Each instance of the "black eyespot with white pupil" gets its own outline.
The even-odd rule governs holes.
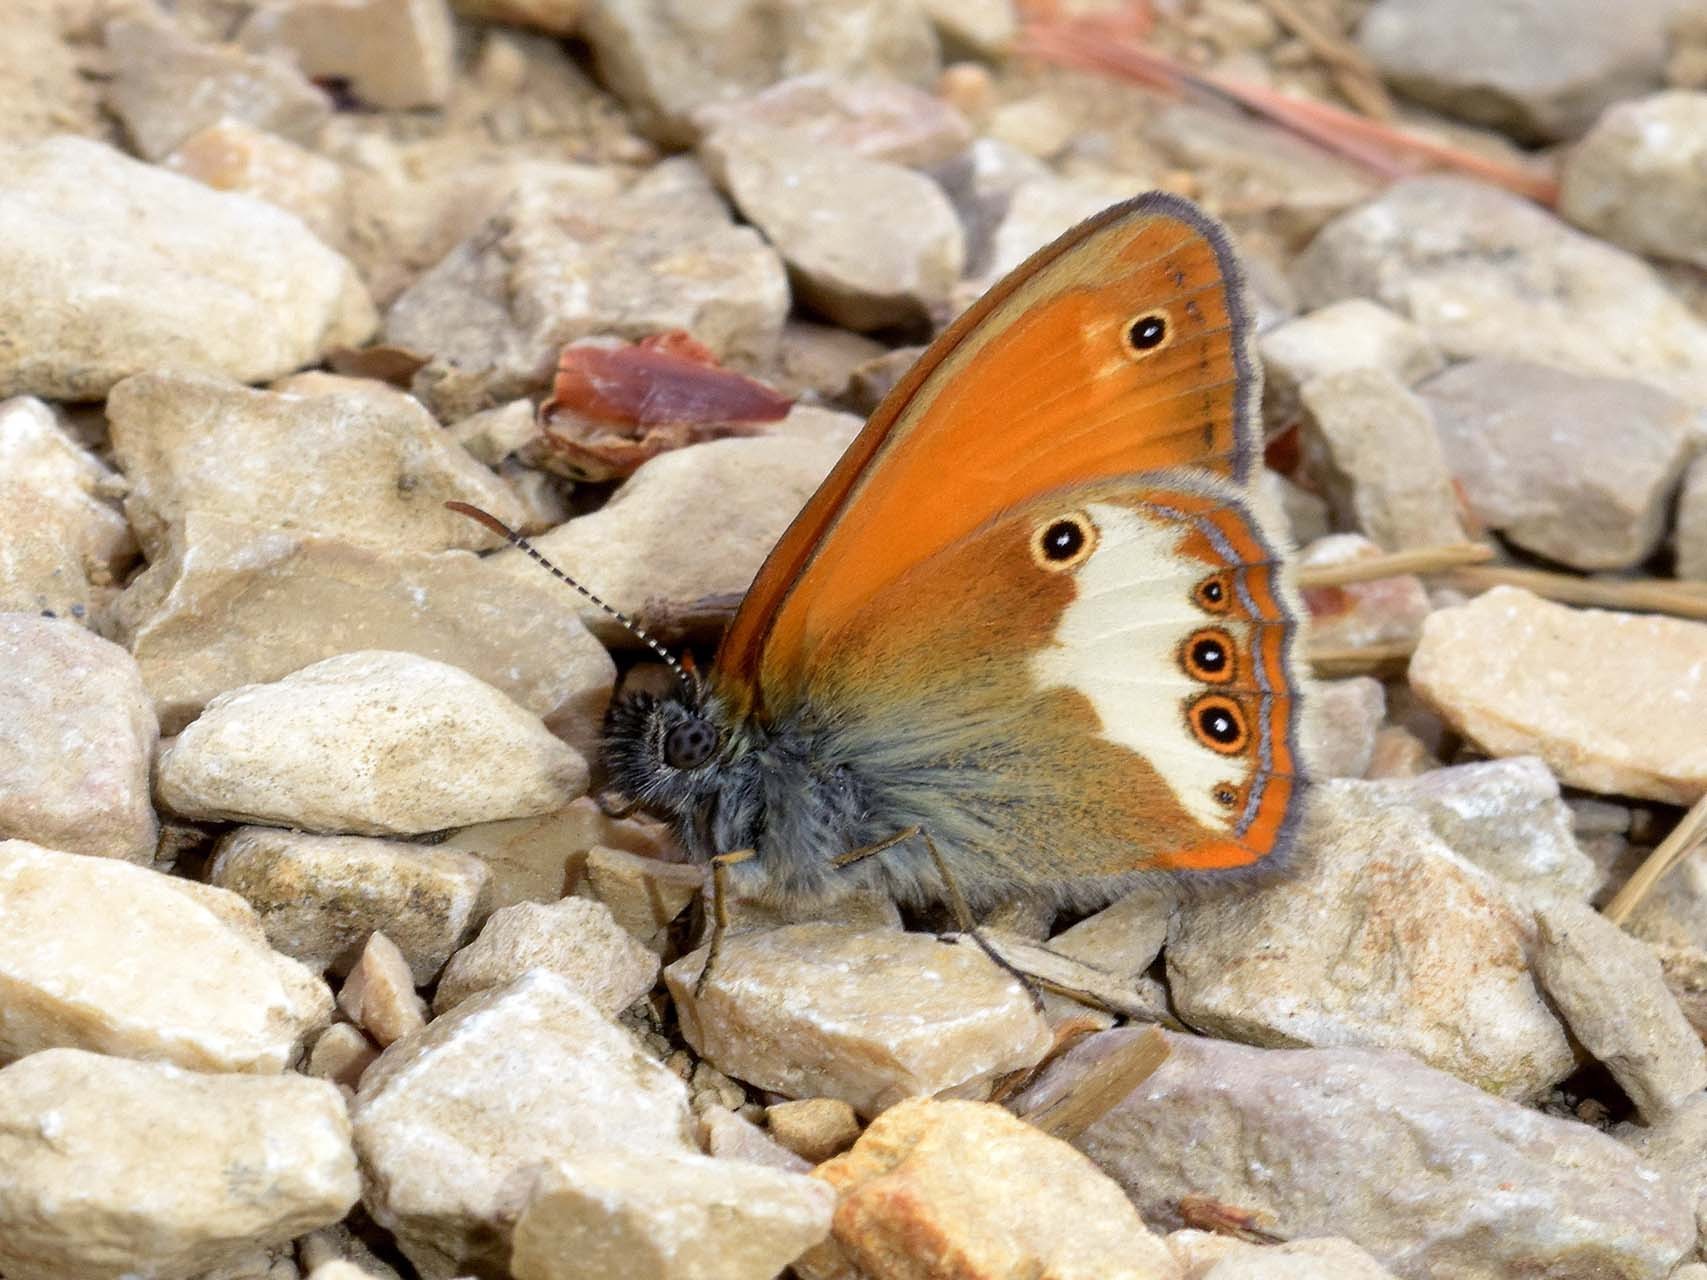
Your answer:
[[[1226,648],[1218,638],[1206,637],[1198,640],[1193,644],[1192,653],[1193,664],[1197,669],[1210,674],[1218,674],[1225,670],[1228,659]]]
[[[1040,545],[1045,558],[1057,562],[1069,560],[1082,549],[1085,539],[1084,532],[1077,523],[1061,519],[1052,524],[1044,531]]]
[[[710,724],[702,720],[692,720],[675,726],[667,734],[664,745],[665,762],[672,768],[682,770],[697,768],[711,757],[717,747],[717,734]]]
[[[1051,520],[1037,529],[1032,536],[1031,549],[1034,560],[1038,566],[1050,572],[1059,572],[1073,568],[1085,561],[1095,549],[1098,529],[1085,512],[1074,512]]]
[[[1169,336],[1169,328],[1166,316],[1159,312],[1151,312],[1139,317],[1131,323],[1125,334],[1126,343],[1133,354],[1142,355],[1156,350],[1166,343]]]
[[[1212,706],[1201,709],[1198,713],[1198,723],[1204,734],[1218,744],[1229,745],[1237,741],[1242,734],[1236,719],[1228,710],[1219,706]]]

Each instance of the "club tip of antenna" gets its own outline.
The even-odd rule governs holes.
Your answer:
[[[443,504],[447,509],[476,521],[495,533],[513,541],[519,536],[505,524],[485,510],[462,501],[450,500]]]

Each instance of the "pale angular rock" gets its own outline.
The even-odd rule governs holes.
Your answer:
[[[1653,386],[1632,380],[1585,376],[1543,365],[1493,359],[1464,362],[1418,388],[1432,415],[1446,459],[1476,518],[1525,549],[1584,570],[1630,567],[1651,556],[1664,534],[1670,500],[1691,450],[1696,409]]]
[[[944,38],[952,44],[963,46],[985,57],[998,57],[1008,51],[1018,33],[1019,20],[1014,0],[922,0],[922,6]]]
[[[0,396],[25,393],[66,400],[99,399],[117,380],[165,364],[224,372],[241,381],[263,380],[314,362],[335,347],[360,345],[377,323],[372,304],[349,262],[320,243],[294,216],[247,196],[213,191],[197,182],[133,160],[99,143],[65,136],[35,145],[0,148],[0,163],[9,177],[0,197],[0,331],[19,337],[0,357]]]
[[[1319,376],[1303,386],[1300,394],[1305,416],[1306,462],[1342,523],[1357,527],[1387,551],[1464,541],[1452,479],[1427,406],[1389,373],[1374,369],[1358,369]]]
[[[766,1123],[770,1134],[779,1143],[812,1165],[817,1165],[849,1148],[859,1138],[862,1127],[852,1107],[844,1100],[829,1098],[810,1098],[772,1104],[766,1111]]]
[[[1380,794],[1422,813],[1437,836],[1462,857],[1509,884],[1584,901],[1598,888],[1600,874],[1592,859],[1577,845],[1570,810],[1561,800],[1558,782],[1542,761],[1530,756],[1432,769],[1413,778],[1384,780]]]
[[[357,1148],[371,1176],[363,1197],[375,1220],[395,1235],[407,1256],[427,1280],[438,1280],[508,1266],[511,1231],[539,1173],[549,1166],[612,1150],[663,1157],[693,1150],[686,1091],[679,1079],[644,1055],[630,1035],[608,1021],[562,976],[535,970],[502,988],[479,995],[389,1050],[365,1073],[353,1112]]]
[[[582,22],[582,34],[592,49],[601,78],[625,104],[645,131],[670,146],[685,146],[697,141],[696,111],[707,104],[742,97],[788,76],[820,70],[855,75],[884,75],[921,86],[929,83],[939,67],[936,40],[922,12],[911,0],[856,0],[828,7],[806,0],[728,0],[685,6],[662,0],[589,0]]]
[[[136,557],[137,547],[130,528],[111,500],[124,483],[107,465],[69,436],[50,407],[34,398],[20,397],[0,403],[0,610],[71,617],[87,626],[94,606]]]
[[[971,128],[959,113],[939,97],[913,85],[876,77],[850,78],[814,73],[781,81],[748,98],[708,105],[695,114],[695,125],[706,134],[750,126],[785,130],[834,154],[852,152],[864,158],[915,168],[928,168],[954,158],[971,142]]]
[[[1671,1184],[1683,1192],[1694,1205],[1698,1225],[1707,1229],[1707,1094],[1695,1094],[1666,1116],[1648,1124],[1623,1123],[1612,1131],[1645,1163],[1663,1173]],[[1690,1273],[1692,1263],[1672,1273],[1671,1280],[1705,1280]]]
[[[839,444],[777,437],[714,441],[665,453],[640,466],[605,506],[534,540],[540,552],[586,583],[615,608],[642,619],[660,606],[681,608],[706,598],[743,595],[770,549],[840,456]],[[587,607],[581,617],[594,632],[614,644],[634,641],[608,618]],[[493,558],[514,576],[537,576],[539,571],[514,550]]]
[[[1070,1280],[1174,1280],[1179,1273],[1164,1242],[1151,1233],[1118,1186],[1069,1145],[1034,1128],[999,1107],[979,1102],[914,1099],[898,1103],[875,1120],[852,1150],[820,1167],[813,1176],[831,1184],[839,1194],[834,1221],[834,1246],[858,1274],[877,1280],[924,1280],[950,1274],[972,1277],[1034,1275]]]
[[[812,395],[845,402],[855,372],[885,355],[888,349],[874,339],[833,326],[804,320],[790,320],[782,329],[774,362],[760,374],[760,379],[786,395]]]
[[[1372,1047],[1401,1049],[1499,1096],[1530,1099],[1572,1072],[1574,1051],[1529,974],[1527,955],[1533,937],[1531,919],[1497,882],[1459,857],[1433,833],[1421,813],[1394,805],[1382,785],[1333,779],[1315,786],[1294,874],[1254,895],[1224,895],[1180,904],[1165,952],[1174,1007],[1189,1026],[1225,1038],[1274,1047]]]
[[[415,991],[407,961],[394,943],[382,932],[374,932],[369,938],[337,997],[338,1008],[361,1027],[383,1048],[423,1028],[426,1022],[426,1004]]]
[[[311,1269],[307,1273],[311,1280],[375,1280],[375,1273],[366,1270],[354,1263],[343,1259],[331,1259]]]
[[[1663,877],[1634,909],[1624,924],[1627,929],[1663,955],[1668,949],[1707,948],[1707,860],[1691,856],[1685,858]],[[1585,841],[1610,835],[1621,839],[1629,834],[1627,826],[1607,833],[1598,831],[1582,833]]]
[[[1466,178],[1427,177],[1405,180],[1325,227],[1297,261],[1294,276],[1303,302],[1313,308],[1347,297],[1367,296],[1414,321],[1451,358],[1499,357],[1554,365],[1583,373],[1648,381],[1695,405],[1707,405],[1707,325],[1670,291],[1653,269],[1633,255],[1573,229],[1521,197]]]
[[[1439,349],[1421,328],[1390,310],[1365,298],[1348,298],[1273,327],[1258,336],[1257,346],[1263,367],[1263,414],[1270,427],[1279,428],[1294,420],[1300,411],[1299,391],[1315,377],[1361,369],[1380,369],[1408,387],[1442,369],[1445,361]]]
[[[512,699],[459,669],[411,654],[369,650],[326,659],[271,684],[247,686],[221,695],[160,754],[156,788],[163,804],[182,816],[266,823],[330,834],[407,835],[554,810],[586,790],[587,763]]]
[[[746,1092],[740,1084],[722,1073],[705,1060],[693,1064],[689,1079],[690,1095],[690,1106],[697,1115],[712,1106],[719,1106],[729,1109],[738,1109],[746,1106]],[[686,1059],[692,1057],[682,1051],[681,1058]],[[670,1065],[680,1073],[673,1061]]]
[[[462,16],[494,22],[510,23],[535,28],[555,36],[568,36],[575,33],[583,7],[583,0],[451,0],[452,8]]]
[[[455,159],[453,168],[418,172],[405,152],[388,148],[370,134],[360,140],[358,156],[366,163],[349,165],[351,254],[383,309],[419,277],[475,232],[501,207],[518,182],[528,177],[557,179],[578,200],[610,198],[626,185],[622,174],[591,165],[538,159],[483,156],[478,164]],[[523,85],[531,83],[534,63],[523,57]],[[511,108],[532,115],[537,99],[529,94],[527,109],[512,100]],[[441,416],[449,420],[486,405],[474,405]],[[580,101],[589,90],[578,77],[574,97]],[[495,37],[488,34],[487,47],[492,48]],[[514,48],[506,41],[496,48]]]
[[[1435,611],[1424,625],[1421,641],[1408,669],[1411,686],[1446,720],[1490,756],[1538,755],[1562,782],[1589,790],[1689,805],[1707,786],[1707,748],[1698,731],[1707,707],[1707,623],[1560,606],[1517,588],[1500,586],[1462,606]],[[1619,655],[1616,662],[1596,660],[1607,653]]]
[[[666,1156],[612,1150],[546,1171],[516,1226],[511,1272],[519,1280],[573,1280],[590,1275],[679,1280],[739,1280],[776,1274],[828,1234],[835,1194],[820,1182],[803,1175],[689,1153]]]
[[[357,1026],[340,1022],[329,1027],[315,1040],[304,1067],[305,1073],[316,1078],[327,1079],[352,1090],[358,1088],[362,1073],[378,1058],[379,1050]]]
[[[0,1265],[13,1280],[59,1280],[70,1275],[96,1280],[141,1275],[176,1280],[226,1265],[257,1245],[276,1245],[341,1219],[357,1199],[360,1185],[345,1104],[334,1086],[288,1074],[269,1078],[200,1074],[163,1064],[131,1062],[72,1049],[55,1049],[33,1055],[0,1071],[0,1166],[8,1171],[0,1190]]]
[[[1164,945],[1174,904],[1171,895],[1140,888],[1049,939],[1049,949],[1109,973],[1136,978],[1150,968]]]
[[[429,983],[479,923],[488,876],[486,865],[473,855],[441,845],[428,846],[356,836],[324,836],[269,827],[241,827],[221,838],[207,875],[211,883],[241,895],[256,911],[272,946],[318,971],[348,972],[370,934],[381,929],[406,956],[417,986]]]
[[[1019,984],[978,952],[944,946],[933,937],[887,930],[857,930],[826,923],[807,923],[728,937],[702,997],[692,993],[707,954],[701,948],[664,971],[689,1044],[728,1074],[787,1096],[843,1098],[863,1114],[874,1114],[904,1098],[953,1090],[962,1095],[986,1096],[995,1077],[1036,1064],[1052,1042],[1048,1028]]]
[[[596,846],[586,853],[584,889],[606,907],[619,926],[645,947],[661,954],[667,943],[669,926],[700,893],[706,881],[706,871],[698,865],[667,862],[642,854]]]
[[[1561,172],[1560,211],[1571,222],[1635,252],[1707,265],[1707,111],[1707,93],[1676,90],[1614,105],[1568,153]]]
[[[309,1233],[295,1242],[300,1274],[313,1276],[325,1268],[334,1268],[331,1275],[322,1276],[320,1280],[362,1280],[363,1275],[372,1280],[402,1280],[397,1271],[374,1255],[363,1239],[357,1236],[345,1225],[341,1224]]]
[[[1678,577],[1697,581],[1707,579],[1707,456],[1695,460],[1684,473],[1678,505],[1675,532],[1676,572]]]
[[[1655,943],[1653,949],[1660,962],[1666,983],[1690,1024],[1703,1039],[1707,1041],[1707,949],[1698,946]]]
[[[259,128],[298,141],[311,143],[332,114],[332,101],[285,58],[252,56],[234,45],[204,44],[164,21],[118,18],[105,26],[105,42],[114,64],[108,100],[142,158],[157,162],[198,131],[227,120]]]
[[[485,863],[490,874],[486,902],[493,911],[522,902],[554,903],[575,889],[583,877],[590,850],[597,846],[639,854],[651,860],[680,855],[673,838],[661,823],[639,816],[621,819],[607,817],[593,797],[581,797],[562,809],[537,817],[478,824],[452,834],[440,847],[471,852]]]
[[[22,614],[0,613],[0,838],[17,837],[67,851],[151,863],[159,831],[150,796],[149,772],[159,732],[154,710],[135,663],[122,649],[70,622]]]
[[[1693,1203],[1608,1135],[1501,1100],[1404,1055],[1355,1049],[1259,1050],[1212,1039],[1168,1035],[1169,1057],[1144,1084],[1088,1129],[1075,1144],[1120,1183],[1148,1223],[1180,1227],[1180,1200],[1197,1195],[1249,1212],[1264,1230],[1288,1238],[1343,1234],[1401,1277],[1543,1275],[1582,1280],[1608,1275],[1661,1280],[1694,1242]],[[1095,1035],[1069,1051],[1014,1105],[1032,1108],[1075,1086],[1098,1061],[1148,1031],[1124,1028]]]
[[[88,17],[86,13],[71,9],[55,0],[18,0],[7,8],[7,21],[0,25],[0,63],[10,71],[0,86],[0,140],[31,141],[66,133],[100,136],[110,127],[101,110],[98,87],[87,74],[87,49],[67,36]]]
[[[1303,596],[1310,615],[1311,643],[1323,648],[1360,647],[1414,640],[1432,607],[1426,589],[1416,575],[1403,575],[1337,586],[1304,588]],[[1359,534],[1330,534],[1305,546],[1299,554],[1299,567],[1308,568],[1352,563],[1381,556],[1381,547]]]
[[[1499,127],[1525,140],[1554,140],[1576,136],[1589,126],[1604,107],[1658,84],[1665,63],[1667,23],[1685,7],[1679,0],[1640,0],[1613,10],[1589,0],[1506,0],[1492,10],[1471,0],[1378,0],[1359,25],[1358,42],[1386,79],[1408,95],[1462,119]]]
[[[443,106],[449,96],[454,70],[454,28],[447,0],[266,0],[255,8],[238,33],[239,42],[251,50],[288,55],[309,77],[345,81],[356,96],[375,107],[398,109]]]
[[[162,162],[165,167],[220,191],[232,191],[255,197],[296,215],[326,244],[343,252],[349,240],[349,194],[346,173],[340,164],[285,138],[237,120],[223,118],[187,136]]]
[[[1536,919],[1540,943],[1535,960],[1536,976],[1578,1041],[1607,1067],[1646,1120],[1660,1119],[1707,1085],[1707,1051],[1664,984],[1660,963],[1649,947],[1585,904],[1561,901],[1538,905]]]
[[[449,434],[480,462],[496,467],[529,446],[537,444],[542,434],[532,401],[523,398],[469,415],[449,427]]]
[[[789,1172],[809,1172],[813,1165],[779,1144],[764,1130],[734,1111],[718,1103],[704,1106],[697,1114],[700,1142],[707,1154],[722,1159],[742,1160]]]
[[[1370,762],[1362,777],[1373,780],[1400,780],[1416,777],[1440,767],[1441,762],[1433,756],[1428,747],[1416,734],[1399,725],[1385,725],[1377,732]]]
[[[602,334],[634,340],[665,330],[685,329],[722,359],[761,362],[773,352],[790,300],[783,262],[751,227],[739,227],[690,159],[660,165],[630,190],[602,199],[589,196],[582,175],[529,170],[520,175],[497,213],[396,298],[386,318],[385,341],[429,354],[477,384],[486,405],[548,386],[561,348],[579,338]]]
[[[1265,467],[1258,471],[1256,487],[1270,507],[1284,513],[1296,544],[1303,546],[1329,536],[1331,527],[1330,514],[1327,501],[1290,478]]]
[[[315,975],[267,946],[251,910],[235,895],[110,859],[66,854],[14,839],[0,845],[0,1059],[12,1059],[53,1047],[83,1048],[119,1056],[163,1060],[193,1069],[263,1073],[281,1071],[294,1059],[304,1038],[331,1020],[332,994]]]
[[[1231,189],[1226,199],[1263,208],[1263,221],[1288,243],[1301,243],[1332,218],[1380,191],[1381,186],[1369,170],[1244,114],[1227,112],[1209,103],[1178,102],[1163,105],[1144,125],[1145,137],[1162,148],[1173,165],[1189,174],[1226,175],[1218,180]],[[1259,317],[1258,330],[1268,327]]]
[[[1183,1271],[1180,1280],[1393,1280],[1392,1274],[1365,1251],[1342,1237],[1319,1237],[1266,1246],[1249,1243],[1234,1236],[1189,1229],[1170,1233],[1164,1241]]]
[[[718,130],[702,143],[701,155],[740,211],[757,226],[788,264],[798,299],[840,325],[862,331],[921,321],[944,309],[965,261],[964,235],[953,209],[939,187],[928,178],[887,162],[868,159],[805,133],[746,122]]]
[[[577,619],[579,597],[542,573],[514,574],[465,552],[417,553],[358,547],[337,539],[265,529],[192,512],[186,516],[181,540],[130,584],[115,610],[121,637],[138,661],[167,733],[178,732],[216,696],[238,687],[274,681],[322,659],[379,646],[453,664],[490,683],[542,718],[549,728],[584,752],[596,745],[615,673],[612,659]]]
[[[1051,176],[1019,183],[1006,198],[1000,216],[988,232],[987,247],[971,258],[968,285],[956,300],[972,301],[964,294],[989,287],[1039,249],[1081,221],[1108,207],[1120,196],[1102,185]]]
[[[1362,778],[1372,760],[1376,737],[1386,712],[1386,698],[1382,684],[1369,676],[1317,682],[1305,704],[1301,737],[1314,777]]]
[[[218,376],[167,373],[129,377],[111,390],[107,410],[115,459],[131,483],[126,510],[150,558],[158,558],[191,509],[235,520],[262,518],[272,526],[402,550],[489,549],[505,544],[502,538],[443,505],[450,498],[468,502],[515,526],[527,515],[511,489],[454,442],[418,402],[404,393],[338,377],[315,380],[313,393],[255,391]]]
[[[444,971],[434,998],[434,1012],[441,1016],[474,995],[506,984],[531,969],[545,969],[567,978],[603,1015],[611,1018],[651,990],[659,974],[659,958],[632,938],[601,903],[582,898],[567,898],[551,904],[519,903],[492,914],[476,939],[456,954]]]

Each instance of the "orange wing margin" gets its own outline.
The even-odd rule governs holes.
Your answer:
[[[1049,487],[1188,464],[1245,482],[1259,454],[1254,415],[1260,387],[1241,275],[1224,229],[1188,201],[1150,192],[1079,224],[1010,273],[941,334],[891,392],[762,565],[725,638],[714,667],[715,684],[737,712],[781,711],[791,703],[814,642],[851,618],[878,588],[1015,503]],[[1128,338],[1135,322],[1161,317],[1165,338],[1143,352]]]

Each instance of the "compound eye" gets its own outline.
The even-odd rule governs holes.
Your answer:
[[[669,767],[680,770],[690,770],[703,765],[714,753],[718,744],[718,735],[708,722],[696,719],[678,725],[671,729],[666,737],[664,747],[665,762]]]

